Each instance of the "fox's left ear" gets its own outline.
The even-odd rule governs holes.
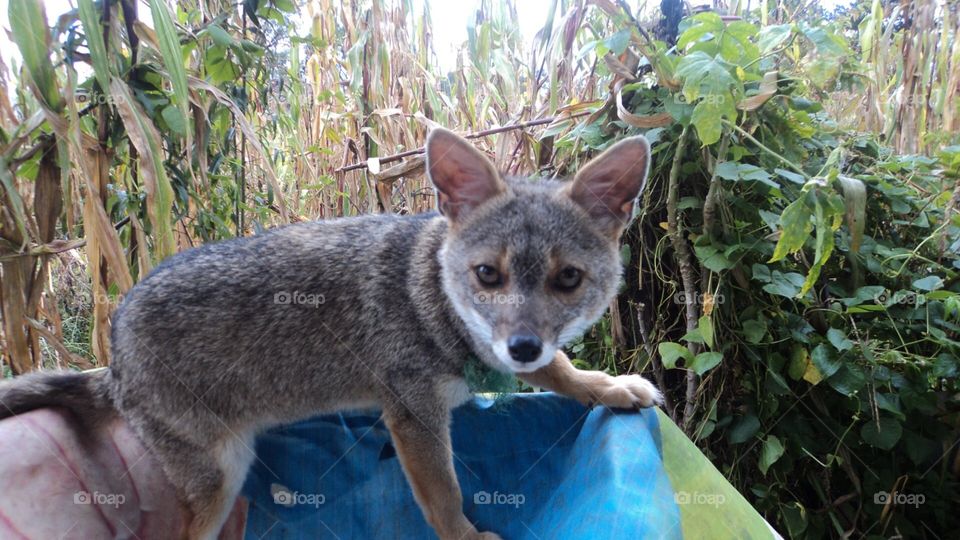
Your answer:
[[[632,218],[634,206],[637,198],[644,188],[649,169],[651,148],[647,140],[642,136],[635,136],[621,140],[585,165],[577,174],[567,190],[569,197],[583,208],[592,217],[602,230],[615,237],[619,235]]]
[[[437,191],[439,211],[453,224],[463,221],[469,213],[487,201],[505,192],[506,187],[493,165],[482,153],[466,140],[452,132],[441,128],[436,128],[429,133],[425,147],[427,174]]]

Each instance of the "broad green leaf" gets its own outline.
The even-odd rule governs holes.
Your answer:
[[[834,214],[830,205],[824,203],[819,195],[815,197],[815,209],[814,213],[816,226],[815,257],[799,295],[806,294],[813,286],[819,277],[823,265],[828,261],[834,246],[834,234],[835,228]]]
[[[712,245],[695,245],[694,247],[697,257],[706,268],[714,272],[718,273],[731,268],[735,265],[727,256],[716,247]]]
[[[698,137],[703,145],[709,145],[718,141],[722,134],[723,120],[734,121],[737,115],[732,97],[725,95],[708,94],[703,96],[694,108],[691,122],[696,128]]]
[[[735,421],[727,433],[727,439],[730,444],[739,444],[745,442],[750,439],[756,434],[760,427],[760,423],[755,414],[749,414]]]
[[[811,359],[813,363],[824,377],[829,377],[839,370],[842,364],[835,350],[831,347],[825,344],[820,344],[811,352]]]
[[[766,324],[759,320],[748,320],[743,323],[743,333],[746,340],[752,344],[757,344],[761,342],[766,334],[767,328]]]
[[[778,271],[774,271],[771,276],[771,282],[763,287],[763,290],[769,293],[789,298],[793,298],[799,295],[804,282],[804,276],[796,272],[782,273]]]
[[[676,367],[677,360],[683,358],[688,366],[694,360],[693,355],[687,347],[678,343],[670,342],[664,342],[659,344],[658,348],[664,368],[671,369]]]
[[[827,333],[827,337],[831,344],[839,351],[844,351],[852,349],[854,347],[854,343],[848,339],[845,332],[836,328],[830,328]]]
[[[705,36],[714,38],[724,31],[724,22],[717,13],[707,12],[693,15],[690,20],[691,26],[680,35],[677,41],[677,48],[681,50],[685,50],[687,45],[695,43]],[[707,35],[712,33],[712,37]]]
[[[781,234],[769,263],[781,260],[789,254],[802,248],[813,227],[811,220],[813,213],[813,204],[817,195],[812,191],[808,191],[785,208],[780,218]]]
[[[182,115],[180,109],[172,105],[170,105],[162,109],[161,115],[164,120],[171,129],[177,134],[182,136],[186,134],[186,121]]]
[[[618,56],[623,54],[629,44],[632,34],[631,30],[626,29],[617,32],[611,36],[603,40],[602,43],[607,50]]]
[[[889,450],[893,448],[900,439],[903,431],[900,422],[895,419],[887,417],[882,417],[878,419],[869,419],[864,425],[861,430],[861,436],[865,442],[873,446],[882,450]]]
[[[848,307],[856,306],[869,301],[884,303],[885,300],[886,290],[883,286],[865,286],[857,289],[852,298],[844,298],[840,299],[841,303]]]
[[[698,375],[702,375],[714,368],[721,363],[723,357],[721,352],[700,352],[687,367],[697,373]]]
[[[713,324],[711,318],[705,315],[699,318],[698,327],[699,332],[707,346],[712,349],[714,348],[714,337]]]
[[[759,33],[758,43],[761,54],[767,54],[783,45],[790,37],[793,33],[794,25],[790,24],[783,24],[779,25],[772,25],[763,27]]]
[[[854,364],[848,363],[843,366],[826,381],[836,391],[841,394],[849,396],[853,395],[860,391],[866,382],[866,376],[862,370]]]
[[[779,438],[774,435],[768,435],[764,442],[761,452],[761,456],[758,464],[761,472],[765,475],[771,465],[778,461],[783,454],[785,449]]]
[[[206,29],[207,34],[211,37],[215,44],[224,47],[228,47],[234,44],[234,39],[222,28],[219,25],[211,24]]]
[[[916,280],[912,284],[915,288],[926,291],[933,291],[942,288],[944,283],[941,277],[934,275],[929,276]]]
[[[696,343],[701,344],[706,344],[703,337],[698,329],[695,329],[688,332],[683,336],[681,338],[683,341]]]
[[[693,102],[703,95],[715,96],[714,103],[721,101],[725,98],[729,100],[729,108],[734,108],[730,89],[737,85],[737,81],[731,74],[729,64],[700,51],[696,51],[682,58],[678,64],[676,74],[683,82],[683,94],[689,102]]]

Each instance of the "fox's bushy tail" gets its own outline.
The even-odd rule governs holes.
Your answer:
[[[116,416],[117,413],[109,396],[109,368],[87,372],[71,372],[67,371],[31,373],[8,380],[0,381],[0,420],[37,409],[47,407],[64,407],[73,412],[84,425],[94,427]]]

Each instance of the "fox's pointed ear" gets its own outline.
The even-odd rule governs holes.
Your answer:
[[[491,162],[469,142],[452,132],[441,128],[435,128],[428,136],[425,149],[427,174],[437,191],[439,211],[452,222],[462,221],[469,212],[488,200],[505,192],[506,188]]]
[[[621,140],[585,165],[576,175],[567,192],[570,198],[584,209],[606,233],[617,238],[632,218],[636,199],[643,190],[648,175],[651,149],[647,140],[642,136],[635,136]]]

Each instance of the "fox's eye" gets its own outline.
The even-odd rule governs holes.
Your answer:
[[[499,271],[494,267],[487,265],[480,265],[475,268],[475,273],[479,281],[486,286],[495,286],[501,284],[501,277]]]
[[[566,267],[558,273],[555,279],[555,286],[559,289],[568,291],[574,289],[580,285],[582,279],[582,275],[581,271],[573,267]]]

